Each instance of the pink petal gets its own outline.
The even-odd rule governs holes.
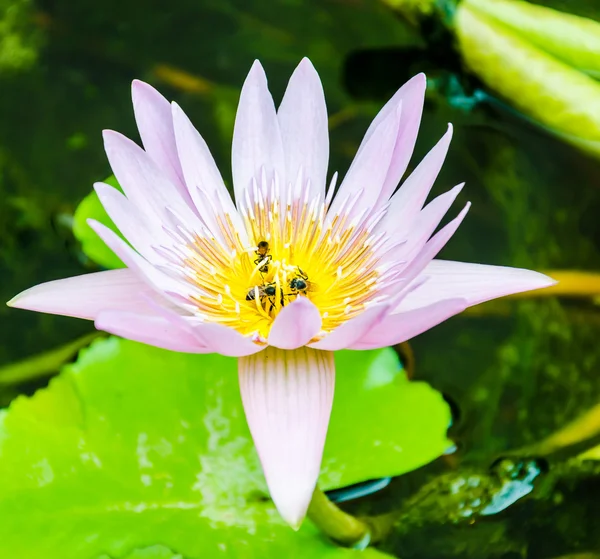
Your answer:
[[[322,322],[319,310],[316,307],[310,300],[305,297],[299,297],[290,304],[285,306],[279,313],[273,322],[268,339],[268,344],[278,348],[288,350],[293,350],[307,344],[320,330]]]
[[[392,158],[385,181],[380,194],[380,203],[385,203],[395,190],[406,170],[413,152],[422,115],[426,85],[426,78],[424,74],[418,74],[406,83],[382,109],[381,113],[393,110],[394,103],[402,103],[403,108],[399,130]]]
[[[448,131],[424,158],[417,167],[405,181],[396,193],[392,196],[387,214],[379,227],[392,235],[399,237],[406,236],[410,230],[430,191],[440,171],[449,148],[453,130],[450,124]]]
[[[141,256],[134,250],[113,231],[104,225],[92,219],[88,219],[87,223],[98,235],[104,242],[125,264],[130,269],[140,278],[159,293],[171,292],[186,295],[186,286],[172,279],[156,268]]]
[[[132,95],[135,117],[144,148],[156,165],[177,188],[184,199],[189,200],[189,196],[183,180],[183,174],[179,160],[176,145],[170,106],[169,102],[156,90],[148,84],[135,79],[132,84]]]
[[[193,324],[194,333],[211,352],[234,357],[241,357],[251,355],[264,350],[266,346],[254,341],[249,336],[244,336],[235,330],[226,326],[220,324],[205,322]]]
[[[335,373],[333,353],[306,348],[289,351],[269,347],[263,352],[239,360],[239,375],[241,395],[248,424],[256,446],[272,498],[283,519],[295,528],[299,527],[304,517],[318,478],[327,429],[333,400]]]
[[[360,197],[355,207],[357,213],[373,208],[378,199],[390,165],[398,132],[401,108],[399,106],[396,111],[390,113],[385,119],[381,121],[355,157],[334,199],[328,214],[332,218],[341,211],[341,206],[360,192]]]
[[[208,198],[215,198],[226,203],[222,209],[232,215],[236,214],[235,207],[227,190],[220,173],[206,143],[184,112],[177,104],[173,103],[172,108],[173,120],[178,151],[186,183],[195,206],[199,213],[208,224],[216,225],[215,217],[210,209],[198,195],[198,190],[202,190]]]
[[[142,281],[130,269],[119,269],[88,274],[39,284],[19,294],[6,304],[12,307],[91,320],[96,318],[100,312],[110,309],[117,309],[145,314],[154,314],[145,297],[158,297],[151,288]]]
[[[406,296],[395,312],[401,312],[429,305],[442,300],[456,298],[464,298],[469,306],[475,305],[496,298],[516,293],[548,287],[557,283],[552,279],[540,273],[524,269],[468,263],[438,260],[432,260],[421,273],[429,278],[426,282]]]
[[[184,219],[187,227],[193,230],[199,226],[199,220],[188,204],[182,197],[180,191],[166,177],[159,169],[150,157],[136,144],[124,136],[114,131],[104,130],[105,149],[112,169],[128,199],[158,227],[170,217],[166,208],[172,208]]]
[[[409,234],[408,242],[398,252],[400,259],[408,261],[412,260],[425,245],[434,232],[464,186],[464,183],[458,185],[449,191],[437,197],[432,201],[419,213]],[[403,239],[395,237],[399,240]]]
[[[198,339],[188,327],[182,321],[179,325],[161,316],[153,316],[118,310],[107,310],[100,313],[95,321],[96,328],[125,338],[168,350],[190,353],[206,353],[210,352]]]
[[[310,199],[319,196],[324,200],[329,151],[329,144],[327,111],[322,84],[316,70],[308,59],[304,57],[292,75],[277,114],[282,137],[286,172],[286,182],[294,183],[301,168],[304,174],[304,178],[310,180]]]
[[[121,192],[109,185],[102,183],[95,183],[94,188],[104,208],[112,220],[126,239],[142,254],[150,260],[156,259],[157,255],[152,246],[157,246],[161,244],[157,237],[163,231],[155,227],[154,231],[148,228],[147,220],[138,210]],[[162,234],[159,238],[163,238]]]
[[[406,341],[433,327],[454,315],[463,311],[469,305],[465,299],[448,299],[421,308],[388,315],[387,317],[374,327],[349,349],[372,349],[390,346]]]
[[[234,129],[232,149],[232,167],[235,196],[238,207],[243,199],[243,192],[250,187],[252,179],[258,177],[264,168],[269,186],[272,179],[277,176],[281,182],[285,177],[285,169],[282,140],[274,104],[271,95],[268,90],[266,76],[262,67],[259,62],[255,61],[242,88]]]
[[[335,351],[351,347],[354,343],[358,341],[369,331],[385,318],[390,311],[390,305],[373,305],[354,318],[346,322],[334,330],[319,341],[308,345],[312,348],[322,350]]]
[[[450,222],[440,230],[427,242],[423,248],[410,264],[403,270],[403,277],[407,283],[415,279],[446,244],[456,231],[470,209],[470,203],[469,201],[455,219]]]

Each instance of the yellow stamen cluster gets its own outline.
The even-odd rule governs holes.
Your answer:
[[[196,288],[190,298],[196,308],[197,315],[207,321],[224,324],[246,335],[258,334],[263,339],[267,338],[274,319],[284,306],[301,296],[306,296],[319,309],[322,319],[322,335],[334,329],[363,310],[366,305],[375,298],[379,273],[373,247],[374,240],[369,229],[357,220],[350,220],[348,212],[327,218],[326,205],[322,200],[292,199],[283,210],[276,195],[267,201],[256,188],[254,201],[247,200],[240,212],[250,241],[244,244],[229,215],[218,218],[219,237],[194,235],[186,248],[184,267],[186,278]]]

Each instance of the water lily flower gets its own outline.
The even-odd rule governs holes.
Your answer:
[[[334,351],[346,348],[360,350],[390,346],[415,336],[471,306],[500,296],[552,285],[551,279],[534,271],[433,259],[464,219],[468,205],[442,229],[434,231],[462,188],[461,184],[424,205],[449,148],[451,127],[395,193],[411,157],[421,118],[426,82],[423,74],[411,79],[387,103],[370,126],[354,160],[334,196],[337,174],[326,188],[329,147],[326,106],[321,82],[311,63],[305,58],[293,73],[278,111],[274,105],[261,64],[255,62],[242,88],[231,150],[235,205],[204,141],[177,103],[170,104],[149,85],[135,80],[132,90],[135,115],[144,149],[115,131],[104,131],[106,155],[125,194],[103,183],[94,185],[103,205],[128,242],[97,221],[89,224],[128,267],[49,282],[26,290],[8,303],[14,307],[93,320],[100,330],[170,350],[195,353],[215,352],[239,358],[239,379],[244,408],[272,498],[284,520],[296,528],[304,517],[318,476],[334,392]]]

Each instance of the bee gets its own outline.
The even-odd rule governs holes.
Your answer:
[[[260,241],[257,246],[257,250],[255,252],[258,258],[254,260],[254,264],[257,265],[266,260],[266,262],[259,268],[259,272],[263,273],[267,273],[269,269],[269,265],[272,259],[272,255],[268,254],[270,249],[268,241]]]
[[[258,292],[259,299],[274,297],[276,293],[276,283],[269,283],[269,284],[252,287],[247,293],[246,298],[247,301],[254,301],[256,297],[256,292]]]
[[[298,267],[296,276],[289,281],[289,287],[292,293],[290,294],[306,294],[310,284],[308,280],[308,276]]]

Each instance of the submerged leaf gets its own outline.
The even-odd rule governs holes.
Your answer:
[[[284,525],[268,497],[255,451],[245,422],[238,389],[236,360],[216,355],[190,355],[174,353],[115,338],[97,341],[43,391],[15,401],[0,419],[0,555],[28,559],[95,559],[105,553],[110,559],[122,558],[133,550],[160,544],[186,558],[223,557],[358,557],[358,552],[340,549],[323,540],[308,521],[297,534]],[[336,353],[338,382],[320,483],[325,490],[380,476],[398,475],[438,457],[451,444],[444,435],[451,416],[442,396],[423,382],[408,382],[392,350]],[[170,559],[163,548],[144,557]]]

